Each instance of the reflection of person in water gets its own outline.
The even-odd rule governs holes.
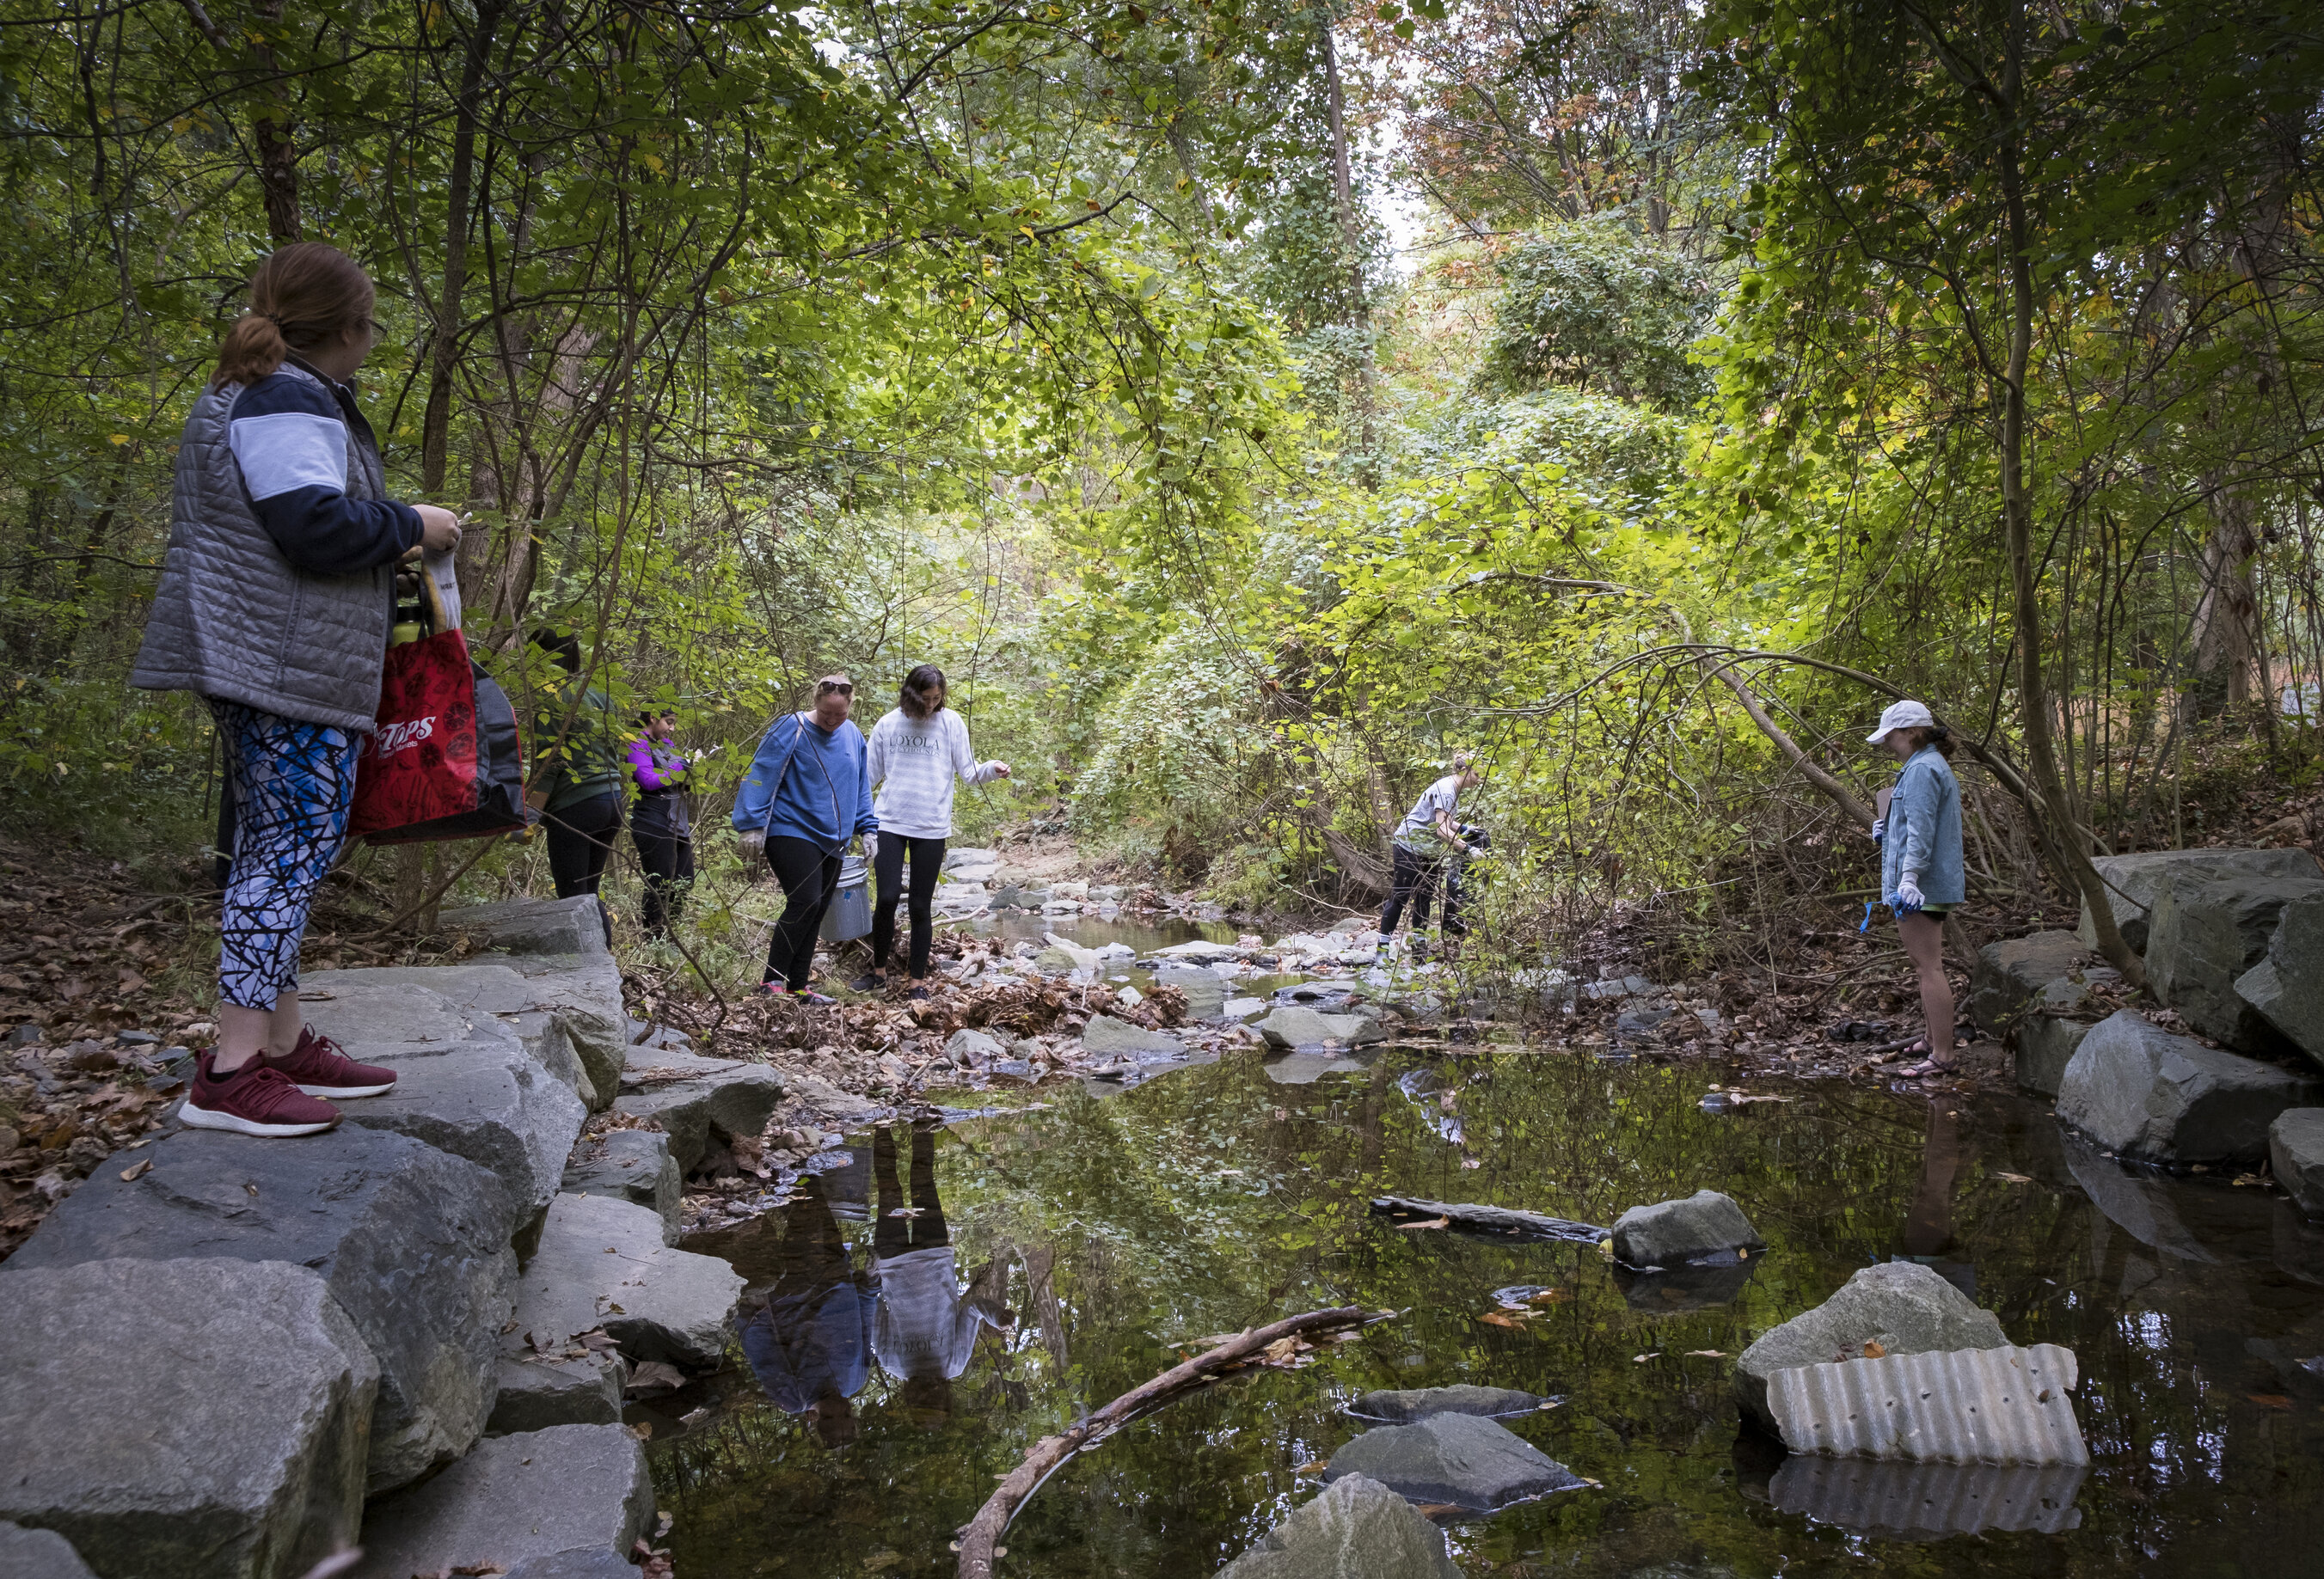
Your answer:
[[[1965,1157],[1958,1097],[1942,1094],[1931,1099],[1921,1173],[1901,1234],[1901,1252],[1895,1259],[1918,1262],[1929,1267],[1975,1299],[1974,1263],[1958,1258],[1961,1249],[1953,1226],[1950,1198]]]
[[[845,1242],[816,1180],[805,1180],[806,1195],[783,1209],[784,1233],[777,1254],[776,1276],[759,1306],[743,1322],[739,1335],[748,1362],[768,1397],[788,1413],[805,1415],[825,1446],[835,1449],[853,1440],[858,1431],[849,1400],[868,1381],[873,1301],[863,1274],[853,1267]]]
[[[936,1189],[933,1130],[915,1130],[910,1134],[909,1204],[907,1207],[898,1180],[895,1127],[876,1131],[872,1150],[876,1192],[873,1254],[880,1297],[872,1343],[882,1368],[902,1383],[902,1402],[914,1417],[932,1423],[950,1416],[952,1381],[965,1372],[982,1324],[1006,1326],[1007,1312],[979,1293],[964,1298],[953,1247]]]

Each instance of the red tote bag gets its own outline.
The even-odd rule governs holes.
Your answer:
[[[473,664],[462,631],[447,620],[433,576],[422,572],[428,634],[391,646],[385,657],[376,731],[365,739],[360,753],[351,831],[374,845],[488,836],[526,826],[513,711],[499,687]]]

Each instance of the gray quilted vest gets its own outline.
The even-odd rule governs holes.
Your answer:
[[[232,411],[245,385],[231,384],[202,393],[185,424],[176,464],[172,528],[166,557],[131,684],[148,690],[189,690],[290,719],[366,735],[374,730],[392,612],[392,565],[342,576],[305,573],[290,564],[256,518],[227,438]],[[351,425],[347,436],[347,495],[363,500],[384,498],[384,472],[377,452],[359,442]],[[288,363],[281,371],[304,379],[313,376]]]

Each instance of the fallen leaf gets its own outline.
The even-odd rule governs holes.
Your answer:
[[[1306,1347],[1296,1336],[1286,1336],[1268,1345],[1261,1352],[1261,1358],[1268,1363],[1282,1363],[1289,1361]]]
[[[1477,1317],[1480,1322],[1499,1327],[1517,1329],[1523,1329],[1523,1317],[1499,1311],[1494,1311],[1482,1314]]]
[[[1328,1468],[1328,1461],[1319,1460],[1298,1467],[1294,1473],[1303,1476],[1307,1476],[1319,1474]]]
[[[685,1385],[685,1377],[675,1367],[662,1362],[647,1361],[640,1363],[633,1372],[626,1391],[630,1394],[641,1396],[676,1391]]]
[[[1661,1351],[1653,1351],[1634,1355],[1634,1363],[1643,1363],[1656,1357],[1660,1357]]]
[[[1528,1296],[1528,1302],[1536,1304],[1553,1304],[1569,1302],[1573,1299],[1571,1293],[1559,1288],[1547,1288]]]
[[[152,1158],[146,1158],[122,1170],[119,1176],[124,1182],[134,1181],[152,1168]]]
[[[2030,1176],[2006,1171],[1997,1171],[1995,1176],[2006,1181],[2017,1184],[2025,1184],[2034,1182]]]
[[[1687,1351],[1688,1357],[1710,1357],[1714,1358],[1728,1357],[1724,1352],[1712,1349]]]
[[[653,1433],[653,1428],[650,1423],[640,1421],[626,1428],[641,1441],[649,1440]]]
[[[1449,1217],[1440,1216],[1433,1219],[1397,1224],[1395,1227],[1400,1230],[1432,1229],[1442,1229],[1449,1226]]]
[[[1462,1510],[1461,1505],[1447,1503],[1428,1503],[1417,1505],[1417,1511],[1425,1518],[1434,1518]]]
[[[244,1188],[248,1196],[254,1198],[258,1197],[260,1192],[254,1182],[246,1182]]]
[[[2283,1395],[2255,1393],[2247,1395],[2251,1401],[2263,1407],[2276,1409],[2288,1409],[2292,1407],[2290,1399]]]
[[[1879,1358],[1887,1356],[1887,1350],[1877,1340],[1866,1340],[1862,1346],[1863,1358]]]

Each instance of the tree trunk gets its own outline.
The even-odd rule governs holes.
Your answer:
[[[288,86],[278,78],[264,85],[265,104],[254,119],[254,141],[258,156],[257,173],[271,239],[277,247],[302,239],[302,225],[293,123]],[[251,50],[252,62],[265,78],[273,78],[278,69],[270,33],[281,21],[284,0],[263,0],[254,9],[261,28]]]
[[[1342,83],[1330,13],[1323,14],[1323,38],[1336,212],[1349,266],[1352,324],[1362,335],[1358,397],[1360,443],[1368,476],[1376,446],[1376,372],[1366,289],[1362,230],[1353,205],[1351,170]]]
[[[421,489],[432,500],[443,491],[447,465],[449,417],[463,313],[479,93],[494,32],[503,12],[503,0],[484,0],[478,8],[464,62],[456,113],[453,153],[447,179],[446,242],[440,292],[435,308],[429,388],[422,425]]]

